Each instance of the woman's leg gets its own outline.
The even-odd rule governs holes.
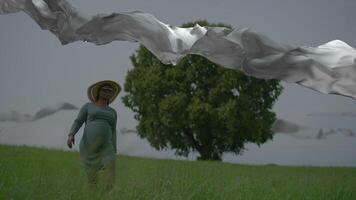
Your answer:
[[[88,182],[90,189],[97,189],[97,181],[98,181],[97,177],[98,175],[98,171],[94,169],[89,169],[88,168],[87,173]]]
[[[109,161],[105,164],[104,169],[105,189],[108,192],[112,190],[114,185],[115,179],[115,160],[110,160],[112,161]]]

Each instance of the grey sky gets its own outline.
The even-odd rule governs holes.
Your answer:
[[[24,12],[0,16],[0,113],[15,110],[25,113],[34,113],[43,107],[62,102],[69,102],[79,107],[87,101],[86,90],[89,85],[99,80],[112,79],[123,85],[127,71],[132,68],[129,57],[138,47],[138,43],[116,42],[102,46],[78,42],[64,46],[51,33],[41,30]],[[142,0],[69,0],[80,12],[91,14],[141,10],[152,14],[165,23],[173,25],[179,25],[185,22],[201,19],[205,19],[211,22],[222,22],[236,27],[249,27],[255,31],[260,32],[279,42],[303,46],[315,46],[336,39],[340,39],[356,48],[356,27],[354,22],[356,2],[351,0],[332,1],[328,0],[259,0],[225,0],[219,1],[205,0],[175,1],[152,0],[148,1]],[[323,140],[300,140],[283,135],[276,135],[274,139],[259,148],[249,144],[243,156],[233,156],[229,154],[224,157],[224,161],[246,163],[271,163],[295,165],[341,165],[356,166],[356,139],[337,135]],[[309,113],[322,112],[356,112],[355,100],[346,97],[321,94],[294,84],[284,84],[285,90],[274,107],[278,117],[310,127],[349,128],[356,130],[356,125],[353,118],[339,117],[305,116]],[[20,123],[6,122],[0,124],[0,143],[37,145],[65,149],[65,139],[77,111],[62,111],[52,116],[30,123]],[[172,152],[155,152],[143,141],[131,134],[119,136],[119,152],[124,154],[159,157],[174,157]],[[136,123],[130,110],[124,107],[120,98],[111,105],[118,111],[118,129],[124,127],[133,128]],[[78,143],[83,130],[80,130],[76,139]]]

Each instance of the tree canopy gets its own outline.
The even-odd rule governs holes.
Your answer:
[[[238,154],[244,149],[244,144],[250,142],[260,145],[273,137],[271,127],[276,118],[271,108],[283,90],[278,80],[263,80],[247,76],[238,71],[224,68],[198,55],[189,55],[183,58],[176,66],[163,64],[148,50],[141,45],[131,59],[134,68],[128,72],[124,88],[127,93],[123,98],[123,103],[135,113],[135,118],[138,122],[137,131],[140,138],[146,138],[151,145],[158,150],[165,149],[173,149],[179,155],[188,156],[190,152],[197,152],[201,155],[197,159],[210,160],[221,160],[223,152],[230,152]],[[205,21],[199,21],[183,24],[182,27],[191,27],[197,23],[203,26],[221,26],[230,27],[223,24],[211,24]]]

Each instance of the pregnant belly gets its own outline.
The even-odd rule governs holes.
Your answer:
[[[103,143],[110,141],[112,137],[112,130],[110,124],[107,122],[102,120],[98,120],[96,121],[92,121],[88,123],[85,127],[84,132],[86,139],[87,137],[88,142]]]

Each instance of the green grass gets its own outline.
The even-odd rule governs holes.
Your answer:
[[[326,167],[290,167],[270,165],[262,166],[246,165],[201,161],[182,161],[150,159],[124,156],[118,156],[116,162],[116,187],[111,195],[99,191],[93,192],[88,189],[78,153],[27,147],[17,147],[0,145],[0,199],[109,199],[167,199],[171,200],[178,199],[238,199],[247,200],[254,199],[258,200],[269,199],[286,200],[290,199],[317,200],[334,199],[332,200],[356,199],[356,168]]]

